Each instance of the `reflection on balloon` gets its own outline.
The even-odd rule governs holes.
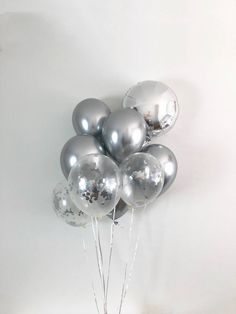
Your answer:
[[[75,206],[70,197],[68,188],[66,182],[62,182],[58,184],[57,185],[53,191],[53,201],[54,209],[57,215],[61,218],[68,224],[74,226],[86,226],[90,221],[90,217],[85,214],[85,213],[81,211]]]
[[[164,176],[163,171],[159,163],[156,158],[149,154],[145,153],[136,153],[131,155],[124,160],[120,166],[121,171],[122,183],[122,193],[121,197],[127,204],[135,208],[144,206],[152,202],[160,193],[162,189],[164,181]]]
[[[120,197],[120,172],[118,167],[108,156],[94,154],[90,154],[78,160],[71,170],[68,180],[68,184],[71,198],[76,205],[77,206],[88,215],[94,217],[101,217],[107,215],[116,205]]]
[[[102,129],[102,126],[105,120],[110,114],[110,110],[108,106],[102,101],[98,99],[93,98],[89,98],[80,102],[75,108],[72,116],[72,120],[74,128],[77,134],[87,134],[96,136],[100,134]]]
[[[174,181],[177,173],[177,170],[178,166],[176,158],[174,154],[170,149],[163,145],[157,144],[153,144],[144,148],[143,151],[148,153],[154,156],[159,161],[164,172],[164,183],[163,188],[161,192],[161,194],[165,192],[171,185]]]
[[[178,115],[178,102],[176,96],[172,90],[166,85],[160,82],[152,81],[143,81],[130,88],[126,94],[123,100],[123,108],[131,108],[135,109],[142,114],[148,124],[150,136],[157,136],[162,135],[171,129],[175,123]]]
[[[69,173],[74,164],[82,157],[89,154],[105,154],[104,149],[102,145],[100,144],[96,138],[90,135],[78,135],[71,138],[71,139],[67,141],[62,150],[60,160],[62,170],[65,177],[68,178]]]
[[[103,139],[106,147],[109,153],[116,161],[120,162],[129,155],[140,150],[141,149],[146,137],[146,125],[145,121],[141,115],[137,111],[127,108],[128,109],[119,110],[111,113],[104,123],[102,131]]]

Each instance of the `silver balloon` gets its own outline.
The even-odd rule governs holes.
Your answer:
[[[102,131],[103,139],[106,147],[109,153],[116,161],[120,162],[127,157],[127,156],[140,150],[145,140],[146,136],[146,123],[141,114],[134,110],[128,108],[120,110],[111,113],[104,123]]]
[[[115,218],[114,215],[114,208],[108,215],[108,217],[112,219],[116,220],[122,217],[130,208],[122,199],[120,199],[115,208]]]
[[[88,134],[96,136],[101,133],[102,127],[104,120],[110,115],[110,110],[108,106],[102,101],[98,99],[93,98],[89,98],[80,102],[75,108],[73,112],[72,119],[73,126],[77,134]]]
[[[135,153],[125,159],[123,163],[120,166],[122,182],[122,192],[121,196],[124,201],[129,205],[135,208],[144,206],[148,204],[154,200],[160,193],[162,189],[164,181],[164,174],[160,164],[155,157],[149,154],[145,153]]]
[[[105,153],[103,148],[101,144],[99,143],[95,137],[88,135],[80,135],[72,137],[70,140],[67,141],[62,150],[60,158],[61,168],[63,173],[66,178],[68,178],[69,173],[73,165],[82,157],[89,154],[103,154]]]
[[[108,157],[103,155],[91,154],[80,159],[76,165],[71,170],[68,180],[68,184],[71,198],[76,205],[77,206],[88,215],[94,217],[101,217],[107,215],[116,205],[120,197],[120,172],[118,166]]]
[[[148,153],[154,156],[159,161],[164,172],[164,183],[163,188],[161,192],[161,194],[165,192],[170,186],[174,181],[177,173],[177,170],[178,166],[176,158],[174,154],[170,149],[163,145],[157,144],[153,144],[144,148],[143,151]]]
[[[62,182],[58,184],[57,185],[53,191],[53,203],[54,209],[57,215],[61,218],[68,224],[74,226],[86,226],[90,221],[90,217],[85,214],[85,213],[81,211],[75,206],[70,197],[68,188],[66,182]]]
[[[160,82],[152,81],[143,81],[130,88],[126,94],[123,100],[123,108],[131,108],[135,109],[142,114],[148,124],[150,136],[157,136],[162,135],[171,129],[175,123],[178,116],[178,103],[177,98],[174,92],[166,85]]]

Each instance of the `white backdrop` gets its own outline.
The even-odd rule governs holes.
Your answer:
[[[63,224],[54,214],[51,204],[51,192],[56,183],[63,179],[59,164],[59,153],[66,140],[74,134],[71,122],[72,111],[77,102],[87,97],[97,97],[105,100],[113,108],[118,108],[123,95],[129,87],[139,81],[149,79],[160,80],[170,85],[179,97],[180,115],[174,129],[156,141],[167,145],[175,152],[179,162],[179,172],[175,184],[148,211],[142,223],[142,237],[133,278],[124,308],[124,314],[236,314],[236,201],[235,190],[236,170],[235,126],[236,104],[236,0],[230,0],[135,0],[85,0],[40,0],[0,0],[0,126],[1,130],[0,175],[1,184],[0,247],[0,314],[87,314],[96,313],[88,276],[96,265],[93,259],[90,264],[85,261],[81,243],[82,231]],[[127,226],[129,219],[129,214],[121,222],[116,240],[109,304],[109,313],[116,313],[120,290],[120,284],[125,254],[123,247],[127,240]],[[86,245],[91,246],[90,230],[85,230]]]

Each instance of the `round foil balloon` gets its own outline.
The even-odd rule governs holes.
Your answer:
[[[108,106],[102,101],[98,99],[93,98],[89,98],[80,102],[75,108],[73,113],[72,120],[73,126],[77,134],[88,134],[96,136],[101,133],[102,127],[104,120],[110,115],[110,110]]]
[[[152,81],[143,81],[130,88],[126,94],[123,100],[123,108],[131,108],[135,109],[142,114],[148,124],[150,136],[158,136],[163,134],[170,130],[174,125],[178,115],[178,102],[175,93],[166,85],[160,82]]]
[[[164,176],[163,171],[160,164],[155,157],[149,154],[145,153],[136,153],[131,155],[124,160],[120,166],[122,182],[122,192],[121,196],[124,201],[129,205],[135,208],[144,206],[152,202],[160,193],[162,189],[164,181]]]
[[[70,197],[68,188],[66,182],[62,182],[58,184],[57,185],[53,191],[53,203],[56,214],[68,224],[74,226],[86,226],[90,221],[90,217],[88,216],[83,212],[76,208]]]
[[[178,167],[176,158],[174,154],[170,149],[163,145],[157,144],[154,144],[147,146],[142,150],[154,156],[159,161],[164,172],[164,184],[161,193],[164,193],[170,186],[174,181],[177,173],[177,169]]]
[[[109,157],[102,155],[92,154],[81,158],[75,166],[71,170],[68,180],[68,184],[71,198],[76,205],[86,214],[93,217],[101,217],[107,215],[116,205],[120,197],[120,172],[118,166]]]
[[[73,165],[82,157],[89,154],[103,154],[105,153],[103,148],[100,143],[99,143],[95,137],[88,135],[77,135],[68,140],[64,146],[62,150],[60,158],[61,168],[63,173],[66,178],[68,178],[69,173]]]
[[[109,117],[104,121],[102,132],[104,143],[109,153],[116,161],[120,162],[124,159],[129,155],[140,150],[141,149],[146,137],[146,124],[144,119],[141,114],[134,110],[126,108],[111,113]]]

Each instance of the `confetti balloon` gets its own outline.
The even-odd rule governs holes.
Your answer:
[[[53,191],[53,206],[56,213],[63,221],[70,225],[75,226],[86,226],[90,221],[90,217],[88,216],[83,212],[78,209],[72,201],[70,197],[69,192],[67,185],[67,182],[62,182],[58,184],[57,185]]]
[[[71,198],[78,208],[88,215],[94,217],[101,217],[107,215],[117,204],[120,198],[120,172],[118,167],[113,160],[106,156],[93,154],[80,158],[77,164],[73,166],[69,175],[68,182],[69,190]]]
[[[163,188],[161,192],[161,194],[165,192],[172,184],[174,182],[177,172],[178,166],[176,158],[174,154],[170,149],[163,145],[158,144],[154,144],[147,146],[142,150],[152,155],[159,161],[164,172],[164,183]]]
[[[145,153],[136,153],[131,155],[124,160],[120,166],[121,171],[122,185],[122,192],[121,197],[126,203],[134,208],[141,207],[145,206],[153,201],[160,193],[162,189],[164,181],[164,174],[160,164],[156,158],[149,154]]]

